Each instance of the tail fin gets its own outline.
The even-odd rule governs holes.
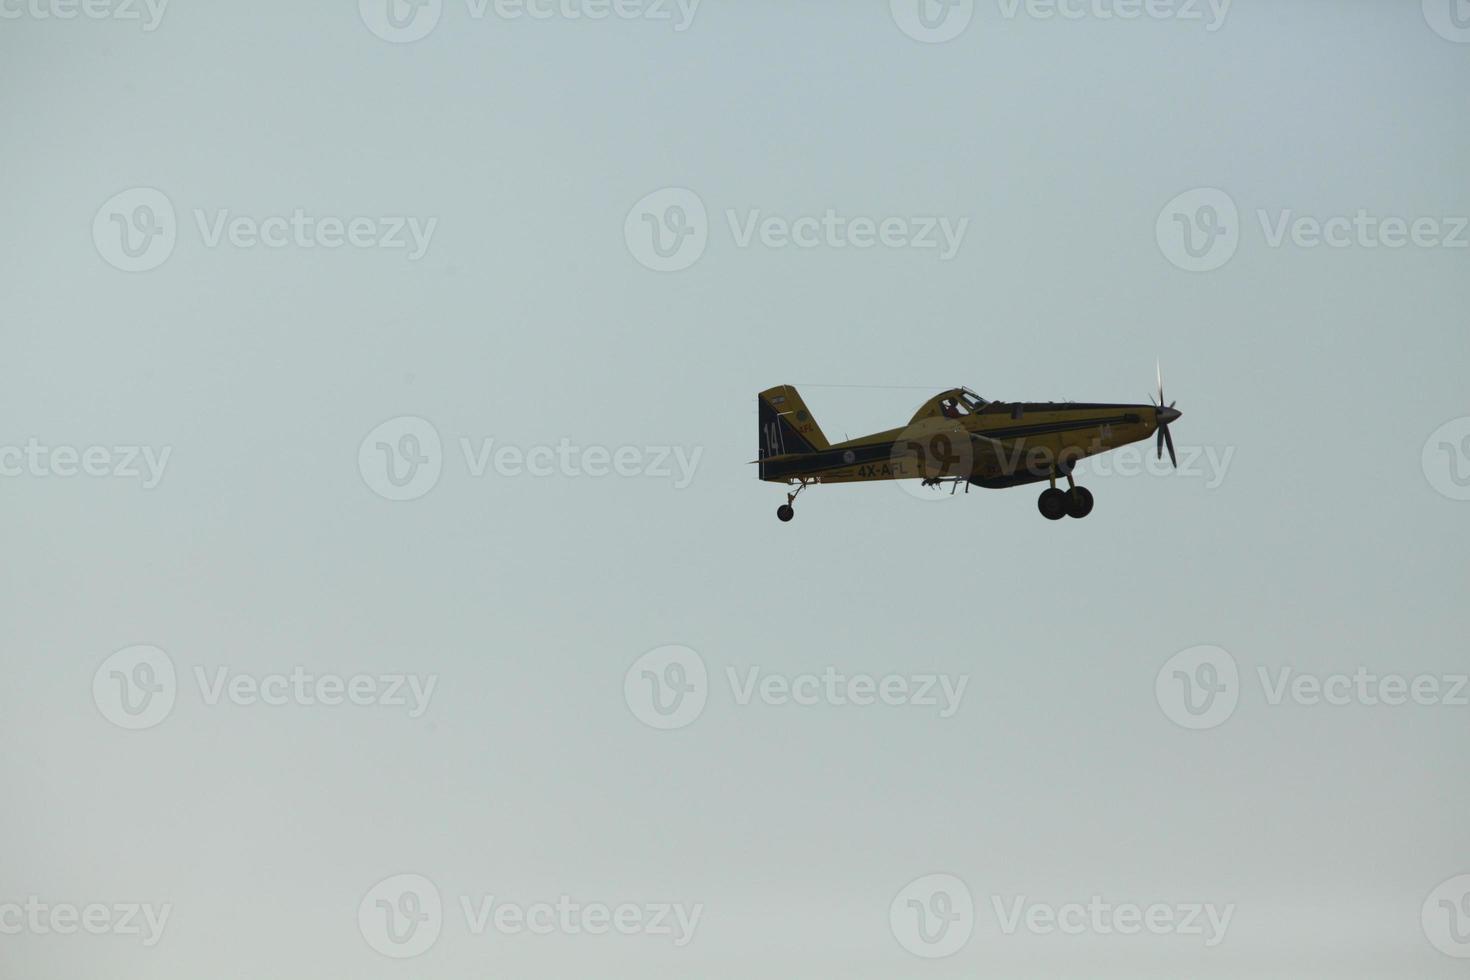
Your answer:
[[[760,433],[759,458],[794,453],[809,453],[826,449],[831,446],[795,388],[789,385],[781,385],[761,392],[758,398]]]

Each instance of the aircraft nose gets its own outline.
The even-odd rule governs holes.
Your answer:
[[[1158,424],[1163,425],[1167,425],[1181,417],[1182,413],[1172,407],[1155,408]]]

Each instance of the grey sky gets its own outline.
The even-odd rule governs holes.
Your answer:
[[[1470,434],[1466,401],[1470,23],[1431,3],[1154,3],[1130,20],[1126,0],[1048,6],[987,0],[917,20],[905,2],[626,4],[598,20],[450,0],[389,22],[375,3],[133,6],[61,21],[62,0],[0,4],[3,326],[10,366],[0,393],[0,515],[7,543],[0,882],[0,962],[23,977],[325,977],[1460,976],[1470,945],[1470,789],[1465,770],[1464,633]],[[882,484],[806,490],[791,525],[774,519],[783,488],[756,480],[756,391],[793,382],[830,438],[900,425],[929,393],[963,383],[992,398],[1145,401],[1161,360],[1183,469],[1165,473],[1143,445],[1085,466],[1098,505],[1087,521],[1042,521],[1032,488],[955,494]],[[1208,645],[1236,666],[1229,715],[1198,731],[1170,700],[1175,656]],[[1112,911],[1070,935],[1031,925],[1096,897],[1181,918],[1198,905],[1205,933],[1117,935]],[[690,652],[646,653],[686,647],[704,668],[703,708],[671,731],[652,727],[638,693]],[[516,931],[514,910],[560,901],[639,909],[635,935]],[[975,909],[952,956],[907,927],[935,911],[932,874],[960,880]],[[383,924],[414,909],[399,875],[422,876],[443,904],[421,951]],[[827,671],[905,684],[902,704],[832,703]],[[109,907],[99,935],[59,935],[25,905]],[[175,673],[141,716],[117,699],[163,655]],[[1373,704],[1384,675],[1435,681],[1434,704]],[[118,926],[127,904],[169,911],[154,944]],[[699,913],[686,944],[650,923],[658,906]],[[659,258],[644,215],[697,248]],[[1314,680],[1349,702],[1309,704]],[[965,684],[948,717],[940,680]],[[1213,946],[1205,908],[1230,917]],[[476,920],[489,895],[511,918]],[[911,703],[928,676],[939,704]],[[782,700],[792,682],[819,703]]]

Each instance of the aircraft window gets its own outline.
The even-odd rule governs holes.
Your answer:
[[[959,396],[968,413],[978,412],[986,404],[983,399],[971,392],[966,391]]]
[[[962,415],[969,414],[968,408],[964,407],[953,397],[946,397],[941,399],[940,404],[940,411],[943,416],[947,418],[960,418]]]

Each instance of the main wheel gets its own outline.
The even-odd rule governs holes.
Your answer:
[[[1091,513],[1094,505],[1094,498],[1090,491],[1085,487],[1078,485],[1067,495],[1067,516],[1080,519]]]
[[[778,507],[777,514],[778,518],[783,522],[789,522],[794,516],[794,508],[788,504],[784,504]]]
[[[1049,520],[1058,520],[1067,514],[1067,497],[1065,492],[1055,487],[1051,487],[1041,493],[1038,499],[1038,508],[1041,514]]]

